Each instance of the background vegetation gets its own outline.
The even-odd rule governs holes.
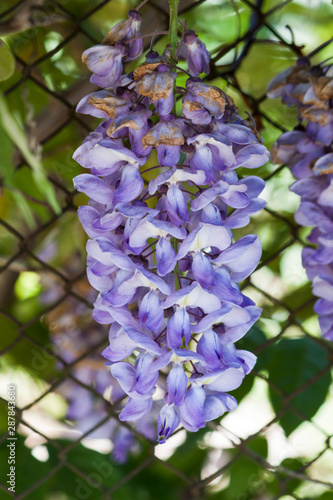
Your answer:
[[[240,403],[236,411],[195,434],[178,433],[165,445],[155,446],[139,437],[137,450],[126,465],[118,465],[109,459],[112,444],[108,438],[89,438],[90,431],[106,422],[103,416],[81,430],[66,417],[67,405],[65,394],[66,380],[89,392],[75,378],[76,369],[94,349],[98,354],[107,343],[107,331],[91,321],[90,312],[93,297],[85,279],[85,236],[76,216],[76,208],[87,200],[73,190],[72,178],[82,170],[71,158],[74,150],[99,121],[75,114],[75,105],[82,96],[93,90],[86,68],[81,62],[81,52],[101,40],[115,23],[124,18],[135,3],[123,0],[93,0],[23,1],[2,0],[0,10],[0,89],[0,166],[2,178],[2,195],[0,199],[0,347],[2,351],[0,366],[2,382],[0,406],[2,499],[10,498],[6,485],[7,450],[6,445],[7,419],[6,382],[16,383],[18,388],[17,497],[32,500],[112,499],[117,500],[193,499],[248,500],[333,499],[332,482],[333,452],[331,448],[333,403],[331,382],[332,346],[321,338],[310,285],[301,264],[301,251],[309,231],[296,225],[293,218],[299,198],[287,190],[293,179],[287,167],[270,164],[254,172],[268,181],[263,196],[268,202],[267,209],[253,219],[245,231],[259,234],[263,245],[263,257],[258,269],[244,284],[244,291],[264,309],[261,320],[237,346],[257,352],[258,363],[241,388],[233,393]],[[292,129],[297,123],[296,111],[264,97],[267,84],[275,74],[295,63],[298,56],[307,54],[333,36],[332,3],[327,0],[262,1],[232,0],[180,0],[181,18],[198,33],[211,52],[214,64],[208,81],[231,94],[244,117],[245,110],[251,112],[268,149],[282,131]],[[83,353],[76,344],[77,360],[67,363],[55,339],[73,335],[79,330],[99,341]],[[145,34],[167,27],[168,2],[152,0],[143,9]],[[311,58],[314,64],[333,56],[331,44]],[[162,48],[166,38],[160,37],[155,49]]]

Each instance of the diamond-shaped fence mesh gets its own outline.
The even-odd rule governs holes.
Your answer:
[[[72,178],[82,170],[71,158],[80,141],[97,125],[96,119],[76,114],[75,107],[80,98],[95,89],[81,60],[82,51],[101,41],[112,25],[125,17],[128,9],[136,6],[124,0],[22,0],[14,4],[3,0],[0,9],[0,31],[16,60],[12,76],[1,83],[3,93],[1,143],[2,197],[0,201],[1,268],[0,272],[1,390],[1,498],[64,500],[71,499],[175,499],[276,500],[333,498],[332,400],[329,396],[333,355],[332,344],[322,339],[313,306],[315,300],[300,261],[308,230],[297,225],[293,217],[299,198],[287,190],[293,179],[288,167],[270,164],[255,171],[267,181],[264,196],[269,205],[244,230],[261,236],[264,254],[257,270],[243,284],[243,290],[263,308],[262,318],[238,346],[255,352],[258,357],[257,366],[234,393],[240,407],[196,433],[176,432],[166,445],[157,445],[134,429],[138,441],[126,464],[120,465],[110,459],[112,444],[109,438],[119,408],[109,402],[108,391],[102,392],[96,377],[110,376],[99,353],[107,346],[108,330],[91,319],[94,294],[85,277],[85,236],[75,213],[86,198],[72,188]],[[200,35],[212,54],[211,71],[206,80],[231,94],[243,115],[248,111],[269,148],[281,132],[292,129],[297,123],[296,111],[266,97],[265,90],[272,76],[296,62],[297,57],[312,51],[314,64],[331,56],[329,45],[324,45],[333,33],[332,6],[327,1],[223,0],[180,0],[180,18]],[[7,490],[10,470],[7,419],[7,386],[16,386],[16,493]],[[168,28],[168,2],[151,0],[143,8],[143,34]],[[51,194],[43,189],[26,149],[43,168],[60,204],[58,213],[52,205]],[[156,48],[162,47],[166,37],[156,35]],[[77,402],[68,416],[67,404]]]

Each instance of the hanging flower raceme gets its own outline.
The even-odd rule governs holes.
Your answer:
[[[105,119],[74,153],[75,160],[90,171],[74,178],[75,187],[90,197],[89,205],[78,208],[79,218],[90,239],[87,244],[89,281],[99,293],[92,313],[97,322],[110,325],[109,344],[103,353],[112,374],[129,398],[119,416],[120,420],[137,422],[158,410],[158,442],[164,442],[181,423],[188,431],[196,431],[210,421],[235,408],[238,402],[228,392],[236,389],[255,364],[255,356],[249,352],[237,349],[234,343],[245,335],[259,317],[261,310],[241,292],[238,283],[253,272],[262,254],[258,236],[247,235],[234,242],[232,229],[247,226],[250,215],[262,209],[266,203],[259,197],[265,182],[254,175],[239,180],[236,171],[238,167],[257,168],[268,162],[268,151],[258,140],[252,126],[240,117],[232,100],[218,88],[203,83],[196,75],[208,70],[208,52],[193,32],[185,31],[177,52],[188,62],[190,72],[196,78],[189,78],[185,90],[176,86],[177,73],[168,47],[161,56],[151,51],[144,62],[128,75],[113,77],[114,66],[106,59],[98,59],[98,75],[109,88],[91,94],[79,102],[78,111]],[[176,95],[183,96],[183,115],[175,115]],[[127,27],[121,30],[124,36],[120,41],[126,48]],[[118,49],[119,37],[114,45],[106,46]],[[87,56],[100,50],[93,47]],[[97,74],[95,64],[88,66]]]
[[[282,101],[289,106],[298,106],[299,116],[299,124],[293,131],[282,134],[273,147],[273,162],[278,163],[285,163],[292,171],[297,180],[290,189],[301,197],[300,205],[295,215],[295,219],[300,225],[314,227],[308,239],[316,248],[303,248],[302,260],[308,276],[312,283],[313,294],[319,298],[316,303],[314,309],[319,316],[319,322],[323,336],[328,340],[333,340],[333,149],[333,66],[311,66],[309,60],[302,58],[295,67],[290,68],[274,78],[268,88],[268,97],[282,97]]]

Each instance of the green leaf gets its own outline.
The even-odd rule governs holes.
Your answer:
[[[199,475],[203,464],[207,456],[207,448],[200,447],[198,444],[208,430],[206,427],[205,429],[201,429],[196,433],[188,433],[185,442],[180,446],[168,461],[171,464],[176,468],[191,477]]]
[[[13,75],[15,68],[15,60],[13,55],[10,50],[5,43],[1,40],[0,41],[0,82],[8,79]]]
[[[310,381],[324,369],[329,363],[327,350],[317,343],[309,338],[301,338],[299,339],[284,339],[269,348],[269,358],[266,367],[269,373],[269,380],[280,389],[285,396],[291,395],[305,384]],[[280,423],[286,434],[289,435],[306,419],[312,418],[324,402],[331,382],[331,374],[326,372],[307,387],[306,386],[286,403],[280,394],[270,386],[269,395],[274,409],[276,413],[286,407],[287,410],[280,419]],[[302,414],[299,417],[288,408],[293,408]]]
[[[61,210],[55,195],[53,187],[48,180],[43,169],[43,166],[38,157],[31,152],[24,132],[17,121],[11,113],[4,98],[0,96],[0,123],[8,136],[17,147],[25,159],[32,169],[35,182],[39,189],[43,193],[55,212],[59,214]]]
[[[32,485],[43,478],[49,470],[50,465],[39,461],[31,455],[31,450],[24,445],[25,438],[17,434],[17,439],[15,442],[15,463],[11,466],[15,466],[16,478],[15,492],[19,494],[23,492]],[[3,466],[1,483],[6,484],[7,480],[6,476],[9,472],[10,463],[8,465],[9,449],[6,445],[3,445],[0,450],[0,461]],[[29,500],[41,500],[47,496],[47,485],[42,485],[40,491],[40,495],[37,496],[29,495]],[[8,497],[4,496],[0,497],[5,499]]]
[[[253,499],[259,491],[267,491],[267,479],[265,476],[266,472],[260,463],[258,463],[248,455],[242,454],[232,465],[230,469],[229,484],[226,490],[223,491],[223,497],[216,496],[218,498],[222,498],[226,500],[242,499],[246,500]],[[246,444],[245,446],[260,456],[266,458],[267,454],[267,442],[265,438],[261,437],[256,437]],[[238,450],[232,450],[231,455],[238,453]]]
[[[5,186],[8,188],[11,195],[14,199],[18,207],[21,211],[26,220],[28,225],[31,229],[35,229],[36,225],[33,213],[28,203],[21,192],[17,189],[14,183],[13,177],[15,172],[12,166],[13,152],[13,146],[9,138],[6,134],[2,127],[0,127],[1,160],[1,174],[3,177]]]
[[[326,492],[318,498],[315,500],[333,500],[333,492],[330,492],[328,491]]]
[[[281,482],[284,482],[289,493],[291,493],[295,491],[297,487],[301,484],[302,480],[299,478],[292,478],[280,471],[276,471],[271,479],[270,490],[272,494],[277,495],[280,491],[281,486]],[[280,465],[292,471],[298,471],[304,467],[304,463],[297,458],[288,458],[283,460]],[[306,471],[302,470],[302,474],[306,475]]]

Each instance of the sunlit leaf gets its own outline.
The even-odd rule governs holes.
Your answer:
[[[43,166],[39,158],[30,151],[27,139],[22,129],[17,121],[12,114],[11,114],[3,97],[0,97],[0,123],[5,131],[12,141],[18,148],[25,159],[32,169],[35,181],[39,189],[43,193],[55,212],[59,214],[61,210],[56,197],[53,187],[48,180],[44,171]]]
[[[32,229],[36,227],[36,225],[33,213],[29,205],[21,192],[15,187],[13,179],[14,175],[14,169],[12,165],[13,151],[13,146],[9,138],[6,134],[2,127],[0,125],[1,160],[1,165],[0,170],[3,178],[4,184],[10,191],[12,197],[13,197],[17,207],[19,208],[29,227]]]
[[[1,40],[0,41],[0,81],[4,81],[11,77],[13,75],[15,68],[15,60],[13,55],[10,50],[5,43]]]

